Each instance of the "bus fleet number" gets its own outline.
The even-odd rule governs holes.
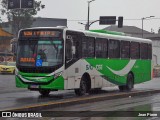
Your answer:
[[[89,65],[86,65],[86,70],[93,70],[93,66]],[[96,70],[102,70],[102,65],[96,65]]]

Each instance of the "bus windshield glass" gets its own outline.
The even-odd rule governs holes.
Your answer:
[[[63,60],[63,43],[62,39],[50,39],[48,38],[44,39],[37,38],[40,40],[31,40],[19,41],[18,50],[17,60],[19,65],[22,66],[26,66],[41,67],[45,66],[47,67],[52,66],[56,66],[62,64]]]

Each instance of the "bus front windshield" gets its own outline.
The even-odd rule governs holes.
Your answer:
[[[63,62],[63,44],[62,40],[51,40],[47,39],[49,40],[36,40],[28,41],[30,40],[24,41],[19,41],[18,53],[17,58],[18,64],[21,66],[26,66],[41,67],[46,66],[44,67],[55,66],[62,64]]]

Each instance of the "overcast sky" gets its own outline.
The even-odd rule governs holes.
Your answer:
[[[144,29],[150,32],[152,28],[157,34],[157,32],[160,27],[160,0],[96,0],[90,3],[90,19],[91,21],[98,20],[100,16],[118,16],[123,16],[124,18],[124,25],[132,26],[136,26],[140,28],[142,28],[142,20],[140,20],[144,17],[155,16],[155,18],[149,19],[144,20]],[[90,0],[41,0],[43,5],[45,5],[45,9],[44,9],[39,12],[38,13],[37,17],[58,18],[66,18],[68,21],[68,26],[69,28],[80,29],[84,29],[84,25],[78,24],[78,22],[82,22],[82,23],[86,24],[87,20],[88,8],[88,2],[86,2]],[[104,28],[108,25],[99,25],[99,22],[98,22],[91,25],[90,29],[99,29]],[[6,21],[6,18],[2,17],[2,19]]]
[[[151,16],[155,16],[155,18],[154,19],[144,20],[144,29],[149,31],[153,28],[156,33],[160,26],[160,19],[156,19],[160,17],[160,0],[96,0],[91,3],[90,4],[90,20],[98,20],[100,16],[118,16],[123,16],[124,18],[124,25],[132,26],[136,26],[140,28],[142,27],[142,22],[141,18]],[[86,23],[87,17],[88,4],[87,1],[89,0],[42,0],[42,3],[46,5],[45,9],[41,10],[38,14],[37,16],[41,17],[56,18],[67,18],[68,22],[68,27],[71,28],[80,29],[84,29],[84,25],[78,24],[78,22]],[[104,28],[107,25],[99,25],[99,21],[90,27],[90,29]],[[138,20],[125,20],[127,19],[140,19]]]

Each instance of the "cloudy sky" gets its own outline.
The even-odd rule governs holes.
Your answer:
[[[144,29],[150,31],[151,31],[152,28],[156,33],[160,26],[160,0],[96,0],[91,3],[90,4],[90,19],[91,21],[96,20],[98,20],[100,16],[118,16],[123,16],[124,18],[124,25],[135,26],[139,27],[140,29],[142,26],[142,22],[141,18],[151,16],[155,16],[155,18],[149,19],[144,20]],[[56,18],[67,18],[68,20],[68,28],[84,29],[84,25],[78,24],[78,22],[86,23],[87,21],[88,0],[42,0],[42,3],[46,5],[45,9],[39,12],[37,16],[41,17]],[[101,25],[100,26],[98,22],[94,24],[93,24],[90,29],[103,28],[107,26],[105,25]]]
[[[142,28],[142,20],[140,20],[144,17],[155,16],[154,18],[150,19],[145,19],[144,22],[144,29],[150,32],[152,28],[157,34],[157,32],[160,27],[160,0],[96,0],[90,3],[90,19],[91,21],[98,20],[100,16],[118,16],[123,16],[124,18],[124,25],[132,26],[136,26],[140,28]],[[66,18],[68,21],[68,26],[69,28],[80,29],[84,29],[84,25],[78,24],[78,22],[80,22],[86,24],[87,20],[88,8],[88,2],[86,2],[90,0],[41,0],[44,5],[45,5],[45,9],[41,10],[38,14],[37,17],[58,18]],[[99,22],[92,24],[90,28],[91,29],[99,29],[104,28],[107,26],[105,25],[99,25]],[[7,18],[2,17],[4,21]]]

